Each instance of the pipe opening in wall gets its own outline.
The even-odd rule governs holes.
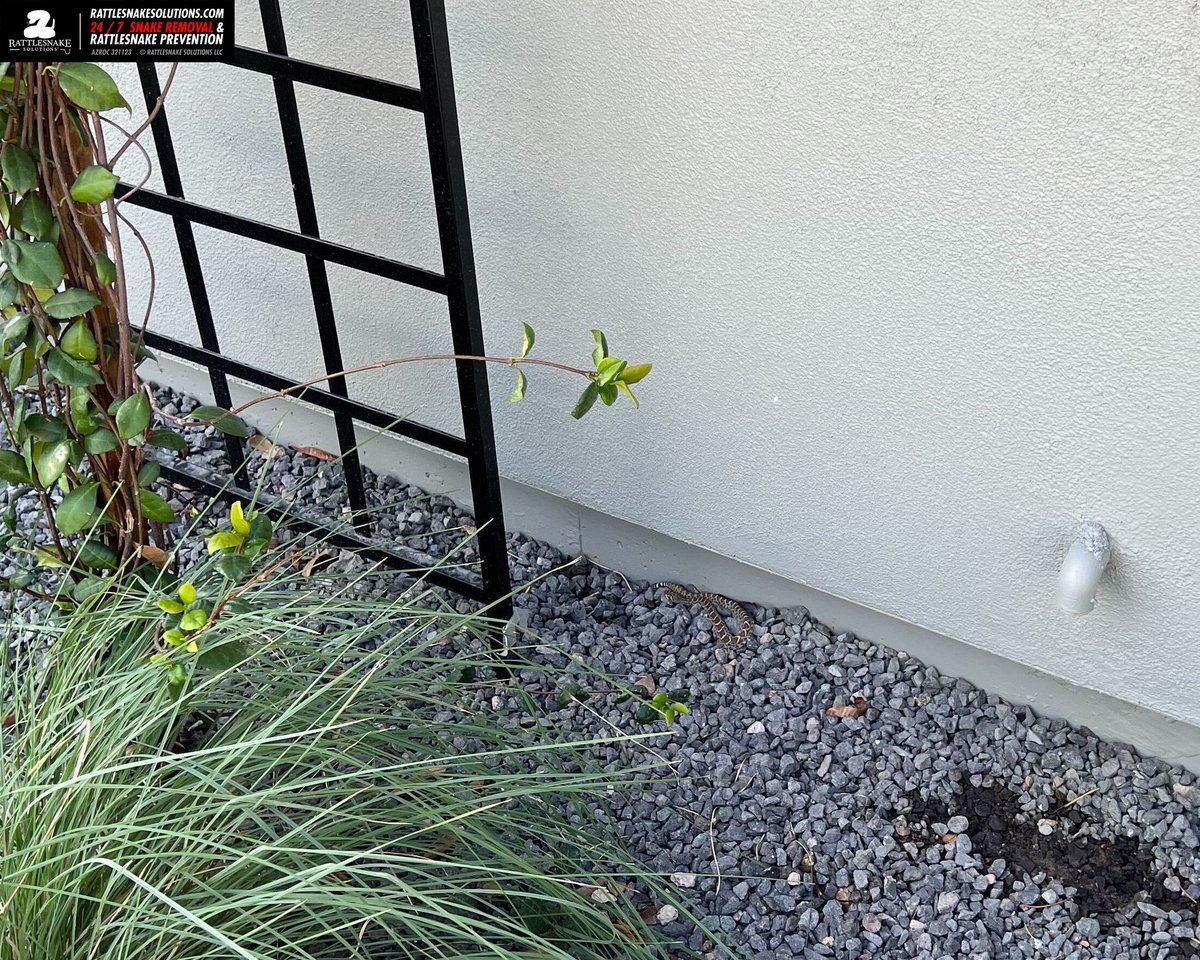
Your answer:
[[[1059,606],[1066,612],[1077,615],[1089,613],[1095,606],[1096,595],[1101,578],[1111,558],[1111,545],[1109,536],[1101,524],[1094,521],[1086,521],[1081,525],[1079,535],[1070,547],[1059,571],[1057,596]]]

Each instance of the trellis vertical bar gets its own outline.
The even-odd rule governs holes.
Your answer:
[[[292,80],[279,76],[272,77],[291,180],[300,232],[309,236],[320,237],[319,227],[295,89]],[[332,374],[345,369],[338,336],[326,263],[322,258],[309,256],[306,262],[326,372]],[[354,421],[349,415],[338,413],[334,418],[350,503],[357,527],[365,532],[371,528],[366,513],[366,499]],[[259,0],[268,53],[287,57],[287,46],[279,0]],[[328,382],[328,390],[337,396],[348,397],[345,377],[335,377]]]
[[[425,121],[453,341],[456,353],[476,355],[485,354],[472,245],[445,10],[442,0],[411,0],[411,11],[420,87]],[[484,364],[458,361],[457,372],[464,431],[469,450],[468,461],[485,593],[495,604],[492,614],[505,619],[511,617],[510,581],[500,485],[487,375]]]
[[[184,217],[174,216],[172,220],[202,346],[207,350],[219,352],[219,344],[192,223]],[[181,177],[164,103],[151,125],[166,194],[184,200]],[[162,94],[155,64],[140,60],[138,66],[147,112],[153,111]],[[234,477],[245,483],[245,448],[241,439],[224,434],[224,443]],[[233,405],[227,376],[210,365],[208,372],[215,403],[227,409]]]

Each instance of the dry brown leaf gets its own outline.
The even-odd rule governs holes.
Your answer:
[[[465,533],[469,535],[475,535],[477,532],[477,528],[474,524],[467,522],[462,523],[462,528]]]
[[[331,462],[338,459],[337,455],[315,446],[296,447],[296,452],[304,455],[313,457],[324,462]]]
[[[142,558],[153,565],[160,568],[165,567],[169,560],[168,554],[160,548],[149,544],[143,544],[139,549],[139,553]]]
[[[263,434],[255,434],[249,438],[248,442],[250,446],[268,458],[273,458],[282,454],[282,448]]]
[[[942,837],[943,844],[949,845],[953,843],[958,837],[957,833],[950,832],[946,834]]]
[[[659,910],[659,906],[649,906],[643,908],[639,911],[640,915],[645,923],[652,924],[656,922]]]
[[[15,714],[9,712],[0,723],[0,729],[7,729],[11,727],[15,724],[16,720]]]
[[[835,718],[855,718],[862,717],[867,711],[867,702],[861,697],[855,696],[850,704],[841,706],[835,706],[829,707],[826,711],[827,716]]]
[[[317,565],[322,559],[335,556],[332,551],[320,550],[301,567],[301,573],[302,577],[307,578],[311,577]]]
[[[641,942],[641,937],[636,933],[625,923],[619,920],[612,919],[612,923],[613,927],[629,940],[633,942]]]

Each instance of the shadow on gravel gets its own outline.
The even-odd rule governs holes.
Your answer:
[[[1044,816],[1054,824],[1048,835],[1041,832],[1036,818],[1019,821],[1022,811],[1019,798],[1003,785],[967,786],[949,804],[909,795],[913,810],[905,815],[914,839],[920,838],[926,844],[946,841],[931,831],[932,824],[945,825],[956,814],[967,817],[973,853],[986,865],[1002,858],[1014,876],[1024,874],[1026,879],[1040,873],[1056,879],[1065,887],[1076,888],[1072,900],[1080,917],[1095,917],[1103,930],[1139,921],[1127,919],[1127,909],[1138,900],[1195,920],[1197,905],[1166,888],[1154,869],[1152,857],[1138,839],[1125,837],[1112,838],[1078,837],[1082,827],[1096,822],[1063,796],[1059,807]],[[1179,943],[1177,957],[1200,957],[1200,950],[1190,943]]]

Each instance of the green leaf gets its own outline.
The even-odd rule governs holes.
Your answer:
[[[30,153],[15,144],[10,143],[5,146],[0,157],[0,167],[3,171],[4,180],[11,190],[23,194],[36,188],[38,182],[36,162]]]
[[[608,347],[605,336],[602,331],[595,329],[591,330],[596,345],[593,351],[592,356],[594,364],[598,366],[601,360],[608,356]]]
[[[523,322],[523,341],[521,351],[518,357],[523,358],[528,356],[535,343],[535,334],[531,325]]]
[[[72,388],[69,397],[69,409],[71,422],[78,434],[85,436],[94,432],[99,426],[93,418],[91,400],[85,389],[81,388]]]
[[[205,421],[213,421],[213,426],[221,432],[237,437],[244,438],[249,437],[249,430],[243,420],[220,407],[206,405],[195,408],[188,416],[193,419]]]
[[[244,538],[251,533],[251,526],[248,520],[246,519],[242,505],[240,501],[236,501],[231,505],[230,512],[231,524],[234,530]]]
[[[151,460],[147,460],[138,471],[137,478],[138,485],[141,487],[151,487],[158,479],[161,472],[161,467],[158,462]]]
[[[460,668],[456,673],[452,682],[460,684],[471,684],[476,681],[477,673],[475,665],[470,664]]]
[[[119,180],[118,176],[104,166],[93,164],[80,173],[70,188],[70,196],[80,203],[97,204],[112,198]]]
[[[90,568],[107,569],[115,567],[119,564],[119,559],[115,552],[99,540],[89,539],[80,546],[78,557],[80,563]]]
[[[599,388],[595,382],[589,382],[580,397],[570,415],[577,420],[582,418],[592,407],[595,403],[599,395]]]
[[[48,488],[63,475],[71,454],[71,442],[67,440],[62,440],[45,447],[35,458],[35,464],[39,482],[43,488]]]
[[[221,531],[212,535],[208,541],[208,551],[210,554],[218,552],[237,548],[243,544],[244,536],[233,530]]]
[[[611,383],[627,367],[627,362],[616,358],[606,357],[600,361],[597,367],[597,375],[595,381],[598,386],[604,386]]]
[[[60,63],[57,73],[58,81],[63,92],[72,102],[88,111],[99,112],[120,107],[130,110],[129,104],[121,94],[113,78],[104,70],[95,64],[86,62]]]
[[[690,701],[691,693],[689,689],[685,688],[676,688],[668,692],[668,696],[671,702],[678,704],[686,704]]]
[[[0,478],[11,484],[27,484],[31,480],[24,459],[17,453],[7,450],[0,450]]]
[[[611,406],[617,398],[618,394],[618,389],[616,385],[612,383],[601,385],[598,386],[599,396],[602,402],[607,406]]]
[[[244,545],[243,552],[249,556],[256,556],[270,541],[275,533],[274,526],[269,517],[261,513],[251,515],[250,524],[250,533]]]
[[[83,438],[83,446],[86,452],[93,455],[100,455],[119,448],[121,443],[116,436],[108,428],[101,428]]]
[[[618,379],[615,383],[616,388],[622,393],[629,397],[636,410],[641,408],[638,399],[629,387],[626,382]]]
[[[171,598],[164,597],[157,600],[157,606],[164,612],[168,614],[175,615],[182,614],[185,609],[184,605],[178,601]]]
[[[17,301],[19,294],[19,287],[16,279],[10,272],[6,272],[0,280],[0,308],[7,308],[13,305]]]
[[[46,361],[46,367],[48,371],[56,380],[65,385],[78,387],[98,385],[103,381],[95,368],[85,361],[74,358],[57,347],[50,351]]]
[[[23,385],[31,374],[33,365],[33,352],[25,348],[13,354],[8,363],[5,374],[9,387],[13,388]]]
[[[227,639],[212,646],[205,646],[198,658],[200,664],[205,668],[217,670],[228,670],[234,668],[251,656],[252,648],[244,642],[233,639]]]
[[[6,344],[10,343],[18,343],[23,341],[31,323],[31,316],[26,313],[18,313],[7,322],[0,334],[0,343]]]
[[[53,243],[12,239],[4,243],[2,254],[12,273],[20,282],[52,290],[60,285],[64,277],[64,267],[60,254]]]
[[[193,583],[189,582],[185,582],[180,587],[178,596],[184,604],[192,604],[197,600],[198,594],[197,590]]]
[[[86,318],[80,318],[69,327],[60,340],[61,349],[70,356],[82,361],[95,362],[98,357],[98,345],[91,330],[90,324]]]
[[[56,319],[68,319],[81,316],[100,304],[100,300],[94,293],[78,288],[68,288],[48,299],[43,306],[48,315]]]
[[[149,426],[151,417],[151,406],[148,396],[143,390],[124,400],[116,412],[115,417],[120,439],[125,440],[141,435]]]
[[[513,390],[509,397],[510,402],[519,402],[524,399],[526,387],[526,377],[523,371],[517,369],[517,379]]]
[[[590,699],[590,695],[581,685],[576,682],[568,682],[559,692],[557,698],[557,702],[560,707],[564,707],[573,702],[585,702]]]
[[[618,376],[617,379],[627,384],[633,384],[639,382],[652,371],[652,363],[642,363],[644,364],[627,365]]]
[[[110,585],[110,581],[99,577],[87,576],[76,585],[72,592],[73,597],[78,603],[82,603],[91,597],[104,593]]]
[[[208,616],[207,612],[201,609],[195,609],[184,614],[180,621],[180,628],[189,632],[198,630],[206,624]]]
[[[252,562],[249,557],[237,554],[225,554],[214,560],[214,567],[227,579],[237,582],[241,582],[247,579],[252,568]]]
[[[117,276],[116,268],[114,263],[108,255],[102,251],[98,251],[95,255],[96,259],[96,274],[97,278],[102,285],[108,286],[116,282]]]
[[[652,707],[648,704],[644,703],[640,705],[635,713],[635,721],[641,724],[646,724],[654,722],[660,717],[659,713]]]
[[[56,568],[65,567],[66,565],[55,549],[48,547],[40,547],[35,550],[36,565],[51,568]]]
[[[25,431],[38,439],[53,442],[66,439],[68,435],[68,430],[65,424],[58,418],[39,413],[31,413],[25,419]]]
[[[56,221],[48,206],[38,193],[29,193],[13,210],[13,223],[23,232],[32,236],[38,240],[47,240],[53,233]]]
[[[99,485],[93,481],[88,481],[77,487],[65,496],[55,514],[56,525],[60,533],[72,535],[91,525],[97,511],[96,496]]]
[[[139,499],[142,516],[148,520],[163,523],[169,523],[175,520],[175,513],[165,499],[152,491],[143,489],[139,491]]]
[[[166,429],[156,429],[151,431],[146,441],[148,445],[155,446],[181,453],[186,453],[188,449],[186,441],[182,436]]]

